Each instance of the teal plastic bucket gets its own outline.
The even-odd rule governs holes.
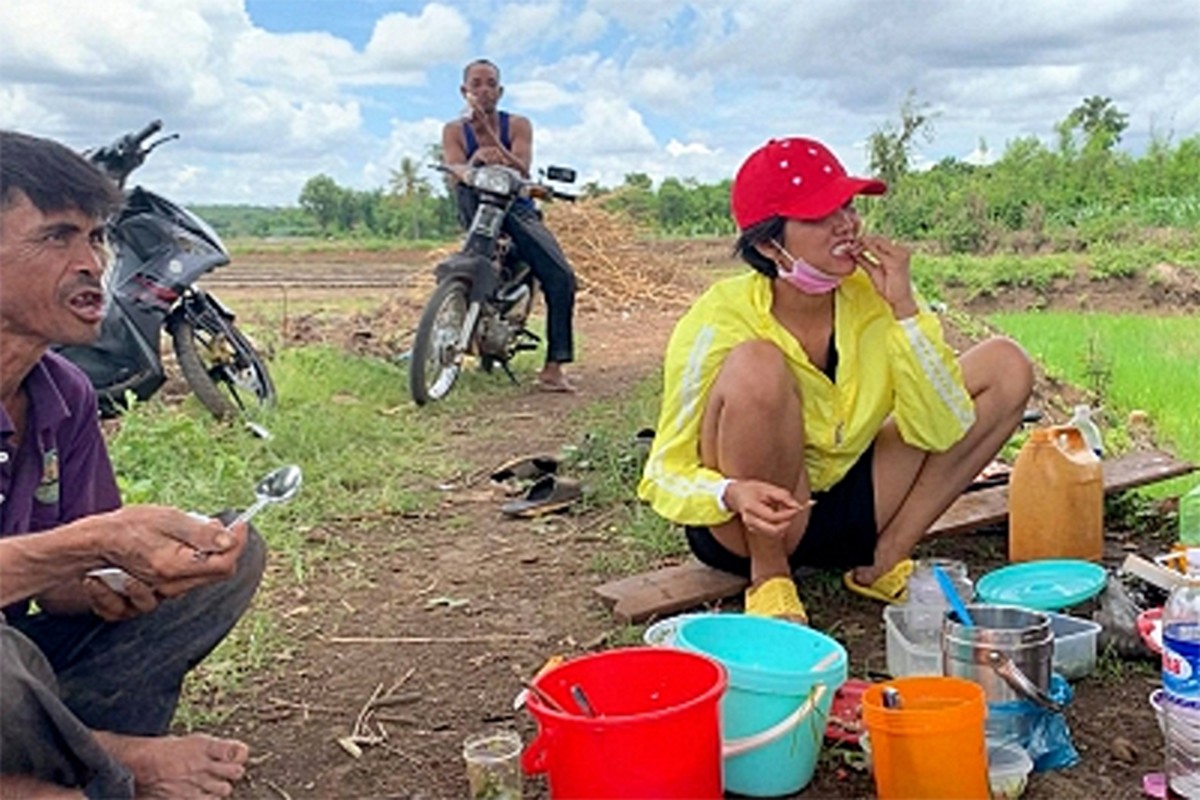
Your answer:
[[[724,739],[724,783],[726,791],[757,797],[770,797],[796,793],[811,781],[817,762],[834,693],[847,679],[848,659],[845,649],[833,638],[797,623],[740,614],[699,615],[682,621],[676,631],[674,646],[708,655],[723,663],[729,675],[728,689],[721,703],[722,732]]]

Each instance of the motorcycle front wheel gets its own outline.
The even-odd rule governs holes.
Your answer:
[[[409,381],[411,396],[418,406],[443,398],[453,386],[461,370],[463,354],[459,347],[459,340],[470,304],[468,283],[460,280],[446,280],[436,287],[422,314],[416,332],[409,362]]]
[[[207,313],[197,320],[180,315],[168,321],[168,327],[180,368],[190,387],[202,404],[218,419],[225,419],[243,413],[251,403],[257,406],[268,406],[274,403],[276,396],[275,388],[262,358],[246,337],[239,331],[231,320],[210,319]]]

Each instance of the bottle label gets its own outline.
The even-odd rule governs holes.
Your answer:
[[[1163,640],[1162,674],[1163,688],[1175,701],[1190,705],[1195,704],[1200,705],[1200,622],[1179,622],[1164,627]]]

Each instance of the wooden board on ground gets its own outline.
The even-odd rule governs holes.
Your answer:
[[[596,592],[618,620],[628,623],[636,623],[690,609],[738,594],[747,586],[748,580],[708,567],[692,558],[684,563],[611,581],[596,588]],[[1104,462],[1105,493],[1110,494],[1187,474],[1196,469],[1194,465],[1161,451],[1142,451]],[[932,525],[931,532],[938,535],[959,533],[1002,522],[1007,518],[1008,486],[1000,485],[964,494]]]

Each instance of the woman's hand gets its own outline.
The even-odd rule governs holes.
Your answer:
[[[776,538],[782,538],[791,522],[800,511],[812,506],[815,502],[810,499],[806,505],[800,504],[790,491],[770,483],[754,480],[735,480],[726,487],[724,497],[726,506],[739,515],[748,532]]]
[[[867,235],[854,245],[851,251],[856,263],[866,272],[880,296],[891,306],[896,319],[904,319],[915,315],[918,311],[912,288],[910,266],[911,253],[908,249],[881,236]]]

